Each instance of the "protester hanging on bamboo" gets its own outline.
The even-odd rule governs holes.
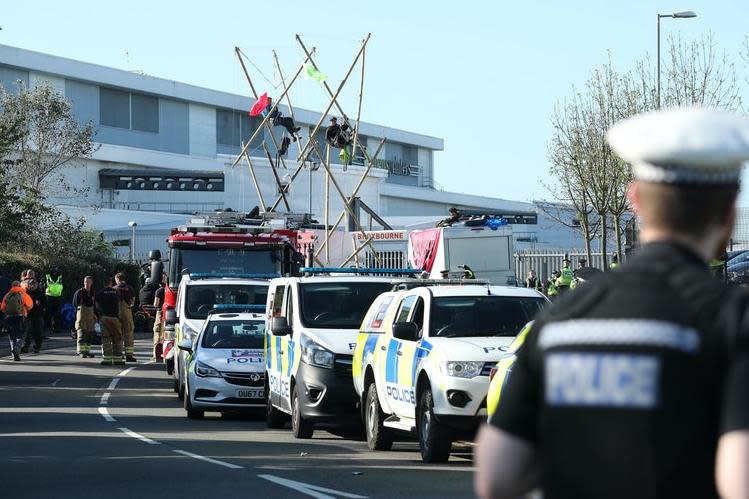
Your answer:
[[[270,113],[270,119],[273,126],[283,126],[291,136],[293,141],[297,141],[296,133],[300,131],[301,127],[296,126],[293,118],[283,116],[278,107],[274,108],[272,98],[268,97],[267,93],[263,93],[249,110],[250,117],[256,117],[261,115],[264,117]]]
[[[352,138],[350,128],[348,124],[338,125],[336,117],[332,117],[326,131],[326,142],[332,147],[342,149],[339,155],[339,159],[345,164],[348,164],[350,158],[350,154],[348,151],[348,146],[352,144]]]

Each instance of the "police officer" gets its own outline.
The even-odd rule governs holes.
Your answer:
[[[122,349],[123,345],[122,336],[122,327],[119,316],[120,312],[120,304],[121,300],[118,291],[112,287],[112,280],[109,276],[104,278],[104,287],[96,293],[94,302],[97,317],[102,330],[102,365],[124,365],[125,363],[122,358]]]
[[[475,483],[479,497],[515,497],[540,486],[546,497],[623,498],[749,497],[749,296],[746,289],[731,288],[710,277],[707,261],[724,251],[733,228],[741,164],[749,158],[749,119],[706,109],[681,109],[642,115],[615,125],[608,134],[612,149],[632,165],[634,178],[629,190],[630,202],[642,222],[640,250],[615,273],[600,273],[573,294],[561,298],[532,327],[502,391],[497,411],[479,434],[476,454],[477,470]]]
[[[557,296],[558,292],[557,285],[556,283],[559,277],[559,270],[553,270],[550,277],[547,281],[546,286],[546,292],[548,297],[551,298]]]
[[[574,273],[570,267],[570,260],[565,257],[563,261],[563,266],[555,283],[556,285],[557,293],[561,295],[569,289],[573,282],[574,278]]]

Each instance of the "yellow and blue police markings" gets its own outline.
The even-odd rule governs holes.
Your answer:
[[[421,364],[428,356],[433,346],[427,341],[423,339],[416,343],[398,340],[390,338],[385,361],[385,392],[387,397],[396,402],[400,402],[414,406],[416,405],[415,383],[418,370]]]
[[[513,355],[504,358],[497,363],[497,371],[490,384],[487,396],[487,411],[489,418],[495,413],[498,407],[502,391],[506,385],[513,366],[516,360],[516,354],[520,347],[523,345],[527,335],[531,329],[532,323],[528,323],[519,333],[508,348],[508,352]]]
[[[266,369],[268,373],[269,390],[273,393],[279,395],[284,399],[288,399],[290,395],[290,380],[298,367],[299,361],[299,349],[298,342],[278,336],[279,337],[275,337],[266,332],[265,339],[265,347]]]

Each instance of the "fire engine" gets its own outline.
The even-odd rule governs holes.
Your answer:
[[[167,283],[162,311],[166,333],[162,345],[162,354],[169,374],[173,370],[174,342],[174,325],[177,321],[175,308],[180,281],[183,275],[199,273],[235,274],[240,275],[293,276],[299,275],[299,269],[304,263],[304,255],[310,251],[313,239],[304,229],[316,229],[320,227],[307,214],[285,213],[243,213],[231,211],[224,211],[193,216],[186,224],[172,229],[167,241],[168,249]],[[156,250],[153,255],[157,261],[160,256]]]

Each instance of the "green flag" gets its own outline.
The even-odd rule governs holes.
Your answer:
[[[318,70],[310,63],[305,63],[305,74],[308,79],[314,80],[320,83],[324,82],[327,78],[327,76]]]

